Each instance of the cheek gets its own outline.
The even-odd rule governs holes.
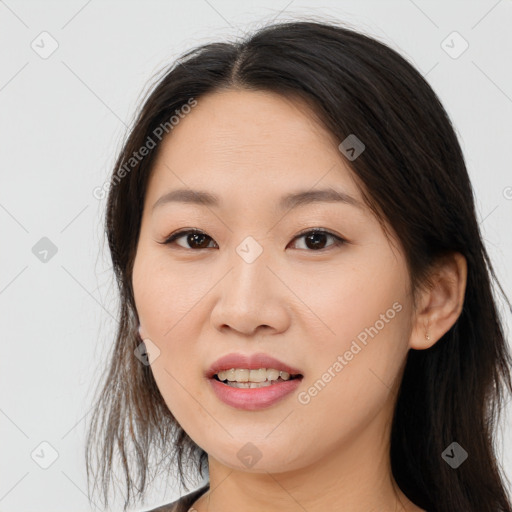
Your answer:
[[[179,266],[171,267],[166,259],[159,255],[139,253],[134,263],[133,278],[134,297],[137,311],[144,333],[148,337],[165,342],[181,329],[181,323],[189,314],[206,290],[206,283],[202,291],[201,280],[197,273],[193,274]]]
[[[151,364],[151,369],[158,387],[169,409],[182,423],[190,413],[190,405],[192,389],[202,378],[202,366],[196,363],[201,360],[201,354],[197,353],[197,346],[190,341],[200,339],[200,324],[194,316],[200,299],[207,291],[207,282],[201,287],[202,280],[196,273],[195,277],[177,269],[169,269],[169,262],[162,261],[162,256],[141,251],[137,254],[133,270],[133,286],[135,303],[144,339],[149,338],[158,348],[158,356]]]
[[[339,423],[351,423],[371,414],[385,401],[406,357],[409,323],[405,276],[395,264],[393,258],[368,261],[355,263],[346,273],[340,272],[331,279],[321,279],[322,287],[309,290],[307,296],[307,305],[323,321],[317,333],[306,337],[308,345],[304,350],[316,356],[311,360],[312,369],[306,384],[306,392],[301,403],[310,402],[317,415],[327,413],[331,407],[352,411],[351,415],[340,417],[334,429],[342,427]],[[318,320],[312,316],[312,322],[318,325]]]
[[[316,276],[316,286],[311,286],[311,280],[303,282],[298,292],[307,306],[310,327],[318,323],[318,335],[313,338],[309,337],[313,345],[329,346],[334,351],[348,349],[352,340],[358,337],[363,343],[368,334],[368,329],[375,334],[374,325],[382,338],[387,338],[391,333],[391,323],[398,333],[399,322],[395,320],[405,315],[398,310],[403,310],[406,292],[404,278],[399,267],[384,258],[377,260],[375,258],[363,260],[357,256],[341,268],[330,269],[327,274]]]

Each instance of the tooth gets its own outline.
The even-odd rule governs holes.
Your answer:
[[[235,372],[235,380],[239,382],[248,382],[249,380],[249,376],[250,370],[246,369],[236,369]]]
[[[269,381],[265,381],[267,382],[255,383],[250,383],[250,388],[256,388],[263,387],[267,387],[271,385],[271,382]]]
[[[271,381],[277,380],[279,377],[280,372],[278,370],[274,369],[267,369],[267,379]]]
[[[270,368],[268,369],[263,368],[255,369],[232,368],[230,369],[221,371],[217,373],[218,379],[222,381],[237,382],[243,383],[250,382],[258,383],[265,382],[275,382],[278,380],[288,380],[292,377],[288,372]]]
[[[230,386],[238,388],[246,388],[247,386],[247,384],[245,383],[241,383],[233,381],[229,383]]]
[[[250,370],[249,378],[248,380],[252,382],[257,383],[264,382],[267,378],[267,370],[264,368],[260,369],[254,369]]]
[[[235,369],[233,368],[230,369],[225,372],[226,375],[225,378],[230,381],[234,381],[235,379]]]
[[[234,382],[229,382],[228,386],[239,388],[247,389],[265,387],[271,386],[273,384],[269,381],[264,382],[262,383],[242,382],[238,382],[232,381]]]

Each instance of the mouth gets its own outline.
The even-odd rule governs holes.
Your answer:
[[[213,391],[217,398],[229,406],[240,410],[251,411],[263,410],[280,402],[293,394],[299,387],[304,376],[302,371],[266,354],[261,353],[249,355],[232,353],[222,357],[214,363],[205,373]]]
[[[263,353],[253,354],[252,355],[231,353],[218,359],[206,372],[206,377],[217,381],[231,387],[242,388],[256,388],[272,386],[292,380],[302,379],[303,375],[300,370],[273,357]]]
[[[268,369],[264,368],[251,370],[247,369],[238,369],[232,368],[215,374],[211,378],[228,386],[238,388],[252,389],[278,385],[281,383],[297,379],[302,380],[303,374],[293,374],[275,369]]]

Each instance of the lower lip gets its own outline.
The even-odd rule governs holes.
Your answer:
[[[237,388],[229,386],[213,378],[209,378],[213,390],[218,398],[228,405],[239,409],[248,410],[259,410],[270,406],[279,401],[297,389],[302,379],[297,378],[260,388]]]

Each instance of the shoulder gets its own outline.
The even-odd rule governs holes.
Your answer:
[[[202,487],[186,495],[171,503],[159,506],[159,507],[149,510],[142,512],[187,512],[194,502],[203,494],[208,491],[209,487],[209,483]]]

